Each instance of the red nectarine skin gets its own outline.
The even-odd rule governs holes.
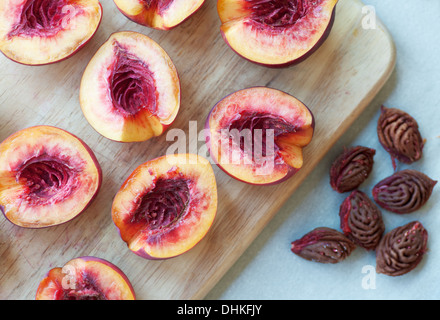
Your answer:
[[[189,18],[201,7],[205,0],[113,0],[121,13],[131,20],[139,24],[149,27],[161,30],[169,30],[181,24]]]
[[[238,54],[249,61],[265,66],[278,68],[292,65],[301,62],[311,55],[325,40],[329,35],[334,19],[337,0],[322,0],[314,1],[292,0],[218,0],[218,12],[222,23],[221,30],[222,36],[228,45]]]
[[[101,47],[89,63],[83,75],[80,90],[80,104],[85,117],[95,130],[107,138],[115,141],[126,142],[135,142],[144,141],[162,134],[175,119],[180,107],[180,82],[177,71],[169,56],[156,42],[144,35],[134,32],[118,32],[113,34]]]
[[[34,65],[50,64],[61,61],[71,56],[84,46],[94,35],[100,24],[102,17],[102,7],[98,0],[5,0],[0,3],[0,49],[8,58],[21,64]]]
[[[74,259],[70,261],[62,268],[58,267],[50,270],[42,281],[41,281],[36,294],[36,300],[135,300],[135,292],[127,276],[115,265],[103,259],[94,257],[87,256]]]
[[[115,197],[112,208],[112,216],[122,238],[133,252],[142,257],[150,259],[164,259],[174,257],[183,253],[190,249],[204,237],[213,222],[217,207],[217,190],[214,173],[210,164],[206,159],[196,155],[170,155],[151,160],[140,166],[128,177]]]
[[[48,126],[37,126],[22,130],[12,135],[0,144],[0,206],[7,219],[19,226],[31,228],[41,228],[60,224],[69,221],[84,211],[97,195],[102,181],[102,174],[100,166],[93,152],[85,143],[75,136],[61,129]]]
[[[262,87],[255,87],[238,91],[226,97],[216,104],[208,116],[205,126],[207,130],[206,142],[212,158],[223,171],[238,180],[251,184],[266,185],[280,183],[292,177],[303,165],[302,148],[309,144],[313,136],[314,128],[314,118],[312,113],[303,103],[291,96],[278,90]],[[267,149],[269,129],[273,132],[273,139],[270,146],[274,148]],[[261,146],[257,158],[255,152],[257,146]],[[246,131],[251,133],[250,137],[241,134]],[[260,135],[255,135],[258,130]],[[237,133],[233,134],[235,129]]]

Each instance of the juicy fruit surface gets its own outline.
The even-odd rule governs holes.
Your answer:
[[[170,155],[151,160],[140,166],[129,176],[118,192],[113,202],[112,211],[113,220],[119,231],[122,238],[128,245],[131,250],[140,256],[150,259],[166,259],[182,254],[191,248],[203,238],[212,224],[217,210],[217,190],[215,178],[211,165],[207,160],[196,155],[185,155]]]
[[[115,46],[115,52],[116,60],[113,67],[109,81],[110,85],[111,96],[114,106],[121,114],[129,116],[134,115],[139,112],[142,108],[146,107],[152,115],[156,113],[156,93],[153,76],[147,64],[143,62],[116,43]]]
[[[93,257],[82,257],[71,260],[62,268],[55,268],[49,271],[45,278],[41,281],[36,293],[36,300],[135,300],[135,293],[128,279],[121,270],[111,263],[102,259]]]
[[[67,0],[61,0],[57,1],[51,0],[27,0],[24,4],[19,22],[15,26],[13,30],[9,33],[10,36],[21,35],[45,35],[47,36],[55,34],[60,31],[62,22],[66,17],[68,13],[61,8],[67,5]]]
[[[112,35],[93,57],[83,74],[80,91],[80,104],[85,117],[97,132],[112,140],[128,142],[144,141],[160,134],[174,121],[180,106],[180,83],[176,69],[166,52],[156,43],[146,36],[135,32],[119,32]]]
[[[320,5],[322,1],[314,1],[312,2],[300,0],[246,0],[247,4],[247,8],[251,11],[251,19],[262,24],[274,27],[285,27],[294,25],[297,21],[305,16],[308,10],[313,10],[313,7]]]
[[[236,92],[221,100],[212,110],[208,117],[206,125],[209,130],[207,140],[211,155],[215,162],[227,173],[241,181],[257,184],[267,184],[277,182],[289,177],[302,167],[303,161],[302,148],[309,144],[313,136],[314,126],[313,116],[306,106],[292,96],[277,90],[261,87],[256,87]]]
[[[204,0],[113,0],[119,9],[125,16],[134,21],[145,26],[163,30],[168,30],[173,28],[180,24],[188,18],[200,8],[204,2]]]
[[[44,205],[50,203],[57,203],[61,201],[72,192],[72,188],[76,187],[69,182],[76,173],[72,172],[66,164],[52,157],[43,155],[44,156],[34,157],[26,161],[21,168],[17,172],[16,177],[17,181],[24,180],[29,192],[27,200],[31,205]]]
[[[250,61],[269,66],[284,66],[300,61],[313,52],[327,37],[333,22],[334,10],[337,0],[304,1],[300,0],[218,0],[218,12],[222,22],[221,31],[224,38],[234,51]]]
[[[283,119],[272,114],[259,112],[249,112],[245,111],[240,114],[238,119],[232,121],[232,122],[229,126],[229,131],[236,130],[241,133],[244,130],[250,130],[250,139],[254,142],[252,145],[252,149],[250,152],[252,155],[252,161],[259,161],[256,158],[256,151],[255,145],[261,145],[261,156],[264,157],[270,152],[267,147],[268,140],[267,135],[268,130],[274,130],[273,134],[274,138],[284,134],[294,133],[296,129],[294,126]],[[277,159],[273,159],[277,162],[281,161],[278,146],[273,145],[275,153],[273,156]],[[242,152],[245,152],[245,141],[244,137],[239,141],[239,145]],[[259,137],[255,133],[261,130],[261,134]]]
[[[11,136],[0,144],[0,207],[7,218],[15,224],[23,227],[40,228],[63,223],[73,218],[83,211],[93,199],[99,190],[101,183],[101,170],[97,160],[92,151],[80,140],[66,131],[57,128],[45,126],[38,126],[22,130]]]
[[[102,9],[98,0],[81,0],[77,1],[67,0],[26,0],[18,1],[6,0],[0,3],[0,50],[8,57],[13,60],[24,64],[35,65],[53,63],[68,57],[74,53],[86,43],[93,35],[99,26],[102,16]]]
[[[133,217],[133,221],[138,222],[144,221],[146,227],[150,232],[155,231],[159,232],[164,229],[173,227],[183,215],[190,200],[190,192],[188,182],[181,178],[176,179],[158,179],[153,189],[142,196],[141,201]]]

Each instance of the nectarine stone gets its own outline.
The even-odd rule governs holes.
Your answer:
[[[102,179],[101,169],[97,160],[91,149],[81,140],[70,133],[58,128],[47,126],[37,126],[21,130],[12,135],[0,144],[0,208],[8,220],[21,227],[40,228],[61,224],[72,219],[84,211],[98,193]]]
[[[80,104],[85,117],[95,130],[104,136],[112,140],[124,142],[135,142],[144,141],[163,133],[174,120],[180,107],[180,83],[177,71],[169,56],[159,45],[147,36],[134,32],[118,32],[113,34],[97,52],[88,65],[83,75],[80,88]]]
[[[139,166],[126,180],[114,198],[112,209],[112,218],[122,238],[127,244],[130,250],[143,258],[152,259],[163,259],[175,257],[187,251],[196,245],[207,233],[215,218],[217,207],[217,189],[216,182],[212,167],[208,160],[200,156],[192,154],[179,154],[175,155],[168,155],[151,160]]]

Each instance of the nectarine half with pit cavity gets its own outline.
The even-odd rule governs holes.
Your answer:
[[[89,256],[74,259],[68,262],[62,267],[57,267],[50,270],[40,283],[36,295],[36,300],[135,300],[135,292],[127,276],[115,265],[103,259]]]
[[[217,4],[218,12],[221,22],[221,34],[228,45],[238,54],[251,62],[270,67],[285,67],[302,61],[311,55],[327,38],[333,25],[337,0],[218,0]]]
[[[85,117],[94,129],[102,135],[112,140],[124,142],[135,142],[144,141],[156,136],[161,135],[174,120],[180,107],[180,82],[177,71],[169,56],[156,42],[144,35],[134,32],[118,32],[111,35],[90,61],[83,75],[80,88],[80,104]]]
[[[115,4],[124,15],[131,20],[139,24],[149,27],[161,30],[168,30],[173,28],[185,21],[203,5],[204,0],[114,0]]]
[[[293,176],[303,166],[303,148],[311,142],[314,131],[314,118],[312,113],[304,104],[294,97],[281,91],[265,87],[254,87],[235,92],[224,98],[214,106],[206,121],[206,143],[212,159],[222,169],[231,176],[239,180],[250,184],[263,185],[279,183]]]
[[[11,60],[28,65],[43,65],[61,61],[73,55],[89,41],[95,33],[99,26],[102,18],[102,8],[99,0],[1,0],[0,5],[0,50]]]
[[[175,155],[168,155],[151,160],[141,165],[129,176],[115,196],[112,207],[112,218],[122,238],[127,244],[130,250],[143,258],[152,259],[163,259],[175,257],[187,251],[196,245],[207,233],[215,218],[217,207],[217,189],[216,182],[212,167],[208,160],[200,156],[192,154],[179,154]]]
[[[91,149],[80,139],[68,132],[61,129],[49,126],[36,126],[21,130],[10,136],[0,144],[0,209],[8,220],[21,227],[40,228],[57,225],[68,221],[74,218],[84,211],[97,194],[101,185],[102,175],[100,166]]]

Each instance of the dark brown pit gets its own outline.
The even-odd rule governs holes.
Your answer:
[[[157,102],[155,82],[152,73],[147,65],[137,57],[129,52],[116,42],[115,47],[116,60],[113,66],[109,81],[110,85],[110,91],[113,104],[117,111],[126,116],[132,116],[136,114],[142,109],[147,108],[151,114],[155,114],[157,109],[156,104]]]
[[[39,35],[50,36],[55,34],[63,28],[63,24],[64,18],[69,14],[69,10],[62,9],[67,5],[67,0],[27,0],[23,7],[19,23],[15,25],[13,29],[10,33],[10,36],[25,35],[32,36]]]
[[[148,229],[152,231],[159,230],[170,227],[176,223],[186,210],[190,199],[189,187],[186,180],[178,178],[179,179],[158,179],[155,184],[155,187],[141,198],[139,205],[133,217],[135,222],[144,222],[148,225]]]
[[[235,120],[230,123],[229,130],[231,138],[238,144],[238,138],[239,140],[241,150],[245,151],[252,146],[252,156],[255,161],[256,154],[256,145],[261,146],[261,156],[265,157],[273,152],[267,149],[268,143],[268,130],[273,130],[274,144],[273,143],[275,157],[277,154],[279,149],[276,143],[276,138],[283,135],[296,132],[296,128],[285,120],[277,116],[268,113],[252,112],[244,112]]]
[[[62,199],[62,195],[68,195],[70,192],[72,187],[69,182],[74,172],[66,165],[59,160],[58,160],[45,155],[33,158],[25,162],[24,164],[16,174],[16,180],[21,182],[28,187],[27,201],[32,204],[43,203],[49,201],[56,202]]]
[[[321,0],[312,1],[306,0],[246,0],[248,4],[248,8],[252,11],[251,19],[256,22],[258,22],[271,27],[287,27],[295,24],[300,19],[307,15],[307,13],[312,6],[316,6],[323,1]]]

